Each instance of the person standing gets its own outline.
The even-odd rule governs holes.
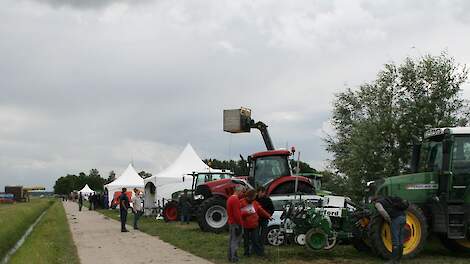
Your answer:
[[[270,216],[270,217],[273,215],[274,211],[274,206],[272,200],[266,194],[266,190],[263,186],[259,186],[257,190],[257,198],[256,200],[261,206]],[[265,240],[267,229],[269,221],[269,218],[267,218],[260,216],[259,221],[259,242],[258,242],[260,246],[262,254],[264,254],[264,250]]]
[[[92,193],[88,196],[89,206],[89,210],[93,210],[94,202],[93,203],[94,199],[94,194]]]
[[[80,191],[78,199],[79,211],[82,211],[83,201],[83,197],[81,192]]]
[[[228,218],[229,232],[229,237],[228,258],[229,262],[238,262],[239,260],[237,253],[238,248],[243,234],[241,213],[240,204],[240,200],[243,196],[244,190],[242,186],[235,186],[234,194],[229,197],[226,204]]]
[[[105,191],[105,192],[103,196],[103,206],[104,204],[103,208],[105,209],[109,209],[108,196],[108,194],[106,190]]]
[[[191,203],[190,198],[188,195],[188,190],[186,189],[184,189],[183,193],[179,198],[178,204],[179,204],[181,216],[181,224],[185,223],[188,224],[189,224],[190,217]]]
[[[126,194],[127,190],[126,188],[122,188],[122,191],[120,196],[119,197],[120,216],[121,226],[121,232],[129,232],[126,228],[127,217],[129,205],[129,200]]]
[[[259,233],[259,217],[270,219],[271,215],[262,208],[260,204],[256,200],[256,190],[249,190],[246,194],[246,198],[242,199],[240,202],[242,221],[243,230],[244,246],[244,256],[250,256],[253,252],[259,256],[263,256],[265,252],[263,252],[260,244]]]
[[[406,211],[409,206],[409,202],[399,197],[394,197],[388,196],[386,197],[380,197],[374,199],[374,205],[377,210],[384,220],[390,224],[391,232],[392,247],[391,258],[387,263],[391,264],[395,264],[400,263],[401,258],[403,254],[404,236],[404,229],[406,222]]]
[[[134,196],[132,199],[132,203],[133,205],[132,210],[134,215],[133,228],[136,230],[138,230],[138,222],[143,213],[142,200],[140,192],[137,188],[134,188]]]

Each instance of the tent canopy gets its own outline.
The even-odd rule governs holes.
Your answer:
[[[126,170],[116,179],[112,182],[104,186],[109,189],[111,187],[138,187],[142,188],[144,185],[143,179],[140,177],[132,165],[133,164],[129,164]]]
[[[162,199],[171,199],[171,193],[185,189],[190,189],[192,186],[192,177],[185,175],[195,172],[220,171],[211,169],[208,165],[204,163],[194,150],[189,142],[176,160],[168,167],[159,173],[144,180],[145,184],[150,182],[154,184],[155,188],[155,201]],[[148,192],[146,187],[146,196]]]
[[[131,188],[136,188],[143,189],[144,187],[144,181],[138,174],[132,165],[133,164],[129,164],[126,170],[116,179],[112,182],[104,186],[108,189],[108,198],[109,202],[113,199],[114,195],[115,192],[119,191],[123,188],[127,188],[129,192]]]
[[[89,194],[94,192],[88,185],[87,183],[82,189],[77,192],[84,194]]]

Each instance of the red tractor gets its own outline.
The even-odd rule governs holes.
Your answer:
[[[205,183],[196,187],[196,194],[204,196],[204,200],[200,206],[197,217],[199,226],[203,231],[220,232],[226,229],[227,223],[226,200],[233,192],[235,186],[239,184],[246,184],[251,188],[261,186],[266,188],[268,195],[302,193],[312,194],[315,192],[314,187],[308,178],[301,176],[294,176],[290,167],[289,157],[293,154],[287,150],[275,150],[267,129],[267,125],[261,122],[256,122],[251,119],[251,110],[244,108],[232,110],[224,110],[224,131],[232,133],[237,133],[250,132],[251,127],[260,130],[262,136],[266,146],[267,151],[255,153],[248,157],[249,174],[248,177],[240,177],[237,179],[224,179]]]

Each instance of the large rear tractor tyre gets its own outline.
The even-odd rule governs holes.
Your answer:
[[[228,225],[227,224],[228,217],[226,209],[226,200],[222,197],[212,197],[202,202],[199,208],[198,215],[197,214],[198,223],[202,231],[219,233],[227,230]]]
[[[405,239],[403,255],[404,258],[412,258],[418,255],[422,250],[426,242],[428,231],[428,227],[425,216],[420,208],[411,203],[407,211],[405,230]],[[390,226],[381,216],[377,215],[377,216],[372,217],[369,228],[369,235],[370,247],[375,254],[385,259],[390,259],[391,257],[392,246]]]
[[[178,204],[176,201],[173,201],[169,202],[164,206],[162,214],[163,217],[165,222],[177,221],[178,219]]]
[[[291,194],[295,193],[295,181],[290,181],[285,183],[281,184],[273,190],[270,194],[270,195],[277,194]],[[299,182],[301,181],[298,182],[297,191],[299,193],[310,194],[314,194],[315,192],[313,186],[305,182]]]
[[[459,254],[470,255],[470,240],[468,239],[459,239],[457,240],[453,239],[449,239],[446,237],[440,237],[441,243],[442,241],[443,246],[450,250],[451,252]]]

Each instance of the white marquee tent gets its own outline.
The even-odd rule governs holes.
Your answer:
[[[157,201],[162,201],[162,199],[171,199],[172,193],[186,189],[191,189],[192,185],[192,176],[186,175],[195,172],[220,171],[212,169],[204,163],[194,150],[192,146],[188,143],[185,148],[174,162],[168,167],[159,173],[144,180],[145,184],[145,208],[155,208]]]
[[[84,198],[87,199],[88,199],[89,196],[94,192],[88,185],[87,183],[82,189],[77,192],[80,193],[81,193]]]
[[[105,187],[108,191],[108,203],[109,203],[113,200],[114,194],[114,193],[122,190],[122,188],[127,188],[128,191],[132,191],[133,188],[143,189],[144,187],[144,181],[138,174],[132,165],[133,164],[129,164],[129,165],[125,171],[115,180],[109,184],[105,185]]]

